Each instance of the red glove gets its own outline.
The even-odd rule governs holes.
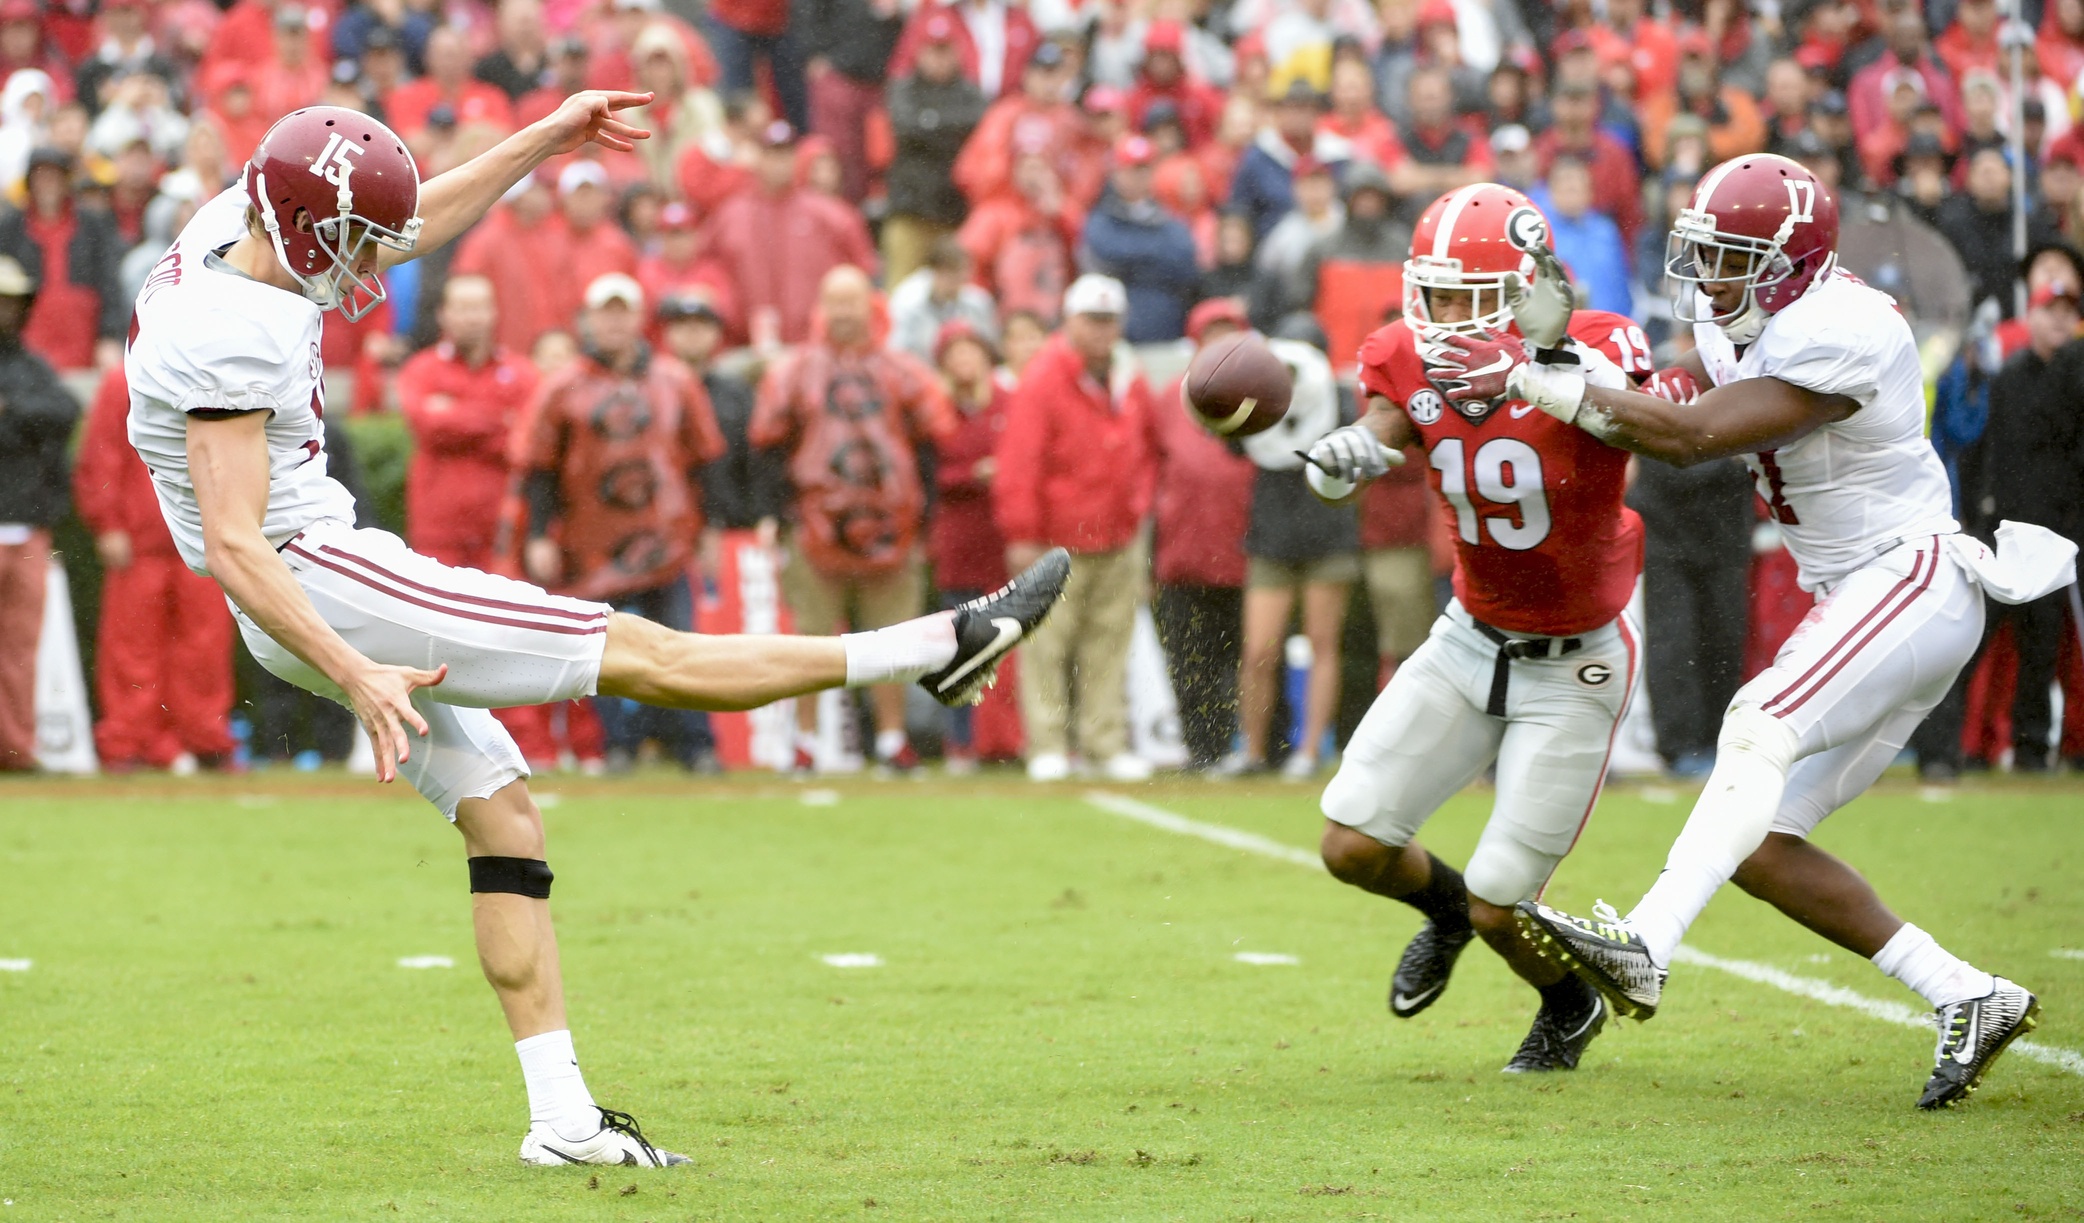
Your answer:
[[[1422,345],[1420,351],[1428,382],[1447,400],[1456,404],[1471,403],[1494,404],[1505,396],[1507,379],[1512,370],[1528,360],[1522,339],[1509,333],[1485,333],[1476,335],[1454,334],[1434,344]]]
[[[1675,367],[1656,372],[1640,386],[1642,393],[1678,404],[1690,404],[1696,401],[1702,393],[1702,389],[1692,374],[1684,369]]]

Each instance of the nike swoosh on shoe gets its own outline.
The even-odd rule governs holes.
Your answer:
[[[995,660],[1020,639],[1022,631],[1019,621],[1010,617],[995,617],[991,622],[997,634],[992,643],[979,651],[937,685],[937,692],[948,692],[981,667]]]
[[[1396,1009],[1405,1010],[1424,1003],[1439,994],[1445,987],[1445,982],[1429,990],[1417,995],[1396,994],[1393,1001]]]

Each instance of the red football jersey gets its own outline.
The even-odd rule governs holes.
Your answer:
[[[1477,424],[1453,408],[1427,381],[1410,327],[1401,318],[1371,333],[1359,352],[1362,393],[1382,396],[1401,406],[1416,428],[1428,455],[1430,481],[1453,524],[1457,556],[1452,588],[1468,612],[1480,621],[1515,633],[1569,637],[1616,619],[1630,599],[1641,567],[1644,534],[1638,516],[1623,504],[1628,454],[1517,400],[1502,405]],[[1578,310],[1569,327],[1570,337],[1603,353],[1634,378],[1651,372],[1651,349],[1637,324],[1610,312]]]

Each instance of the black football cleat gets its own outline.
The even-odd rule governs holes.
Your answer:
[[[1436,922],[1428,920],[1404,950],[1393,976],[1388,1004],[1391,1013],[1400,1018],[1411,1018],[1433,1004],[1445,990],[1458,957],[1475,936],[1474,928],[1465,926],[1458,932],[1443,931]]]
[[[1560,1016],[1545,1004],[1537,1014],[1530,1031],[1515,1055],[1503,1069],[1504,1074],[1539,1073],[1576,1069],[1584,1050],[1601,1031],[1609,1013],[1609,1005],[1597,990],[1580,982],[1584,990],[1584,1008],[1573,1016]]]
[[[1952,1107],[1975,1093],[1987,1071],[2013,1040],[2038,1026],[2040,1008],[2037,997],[2016,984],[1998,976],[1991,994],[1938,1009],[1936,1016],[1939,1031],[1933,1072],[1918,1101],[1919,1109],[1933,1110]]]
[[[1062,594],[1070,572],[1070,553],[1055,547],[997,591],[958,606],[955,610],[956,653],[949,665],[918,680],[928,693],[945,706],[975,704],[994,677],[998,662],[1045,619]]]
[[[1517,920],[1522,932],[1542,956],[1554,958],[1603,995],[1616,1013],[1642,1022],[1655,1014],[1668,973],[1654,964],[1642,939],[1604,901],[1595,905],[1593,920],[1577,918],[1531,900],[1516,905]]]

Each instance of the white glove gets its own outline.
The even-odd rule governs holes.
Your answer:
[[[1332,430],[1312,445],[1306,456],[1312,468],[1333,480],[1350,485],[1386,474],[1391,467],[1403,465],[1404,455],[1383,445],[1370,430],[1358,423]]]
[[[1506,302],[1521,335],[1531,350],[1548,350],[1557,348],[1563,343],[1575,305],[1575,294],[1566,271],[1547,242],[1545,233],[1524,248],[1536,265],[1536,276],[1531,285],[1518,276],[1509,277],[1505,292]]]
[[[1523,400],[1566,424],[1576,425],[1584,400],[1587,379],[1576,367],[1529,362],[1514,368],[1508,376],[1507,397]]]

